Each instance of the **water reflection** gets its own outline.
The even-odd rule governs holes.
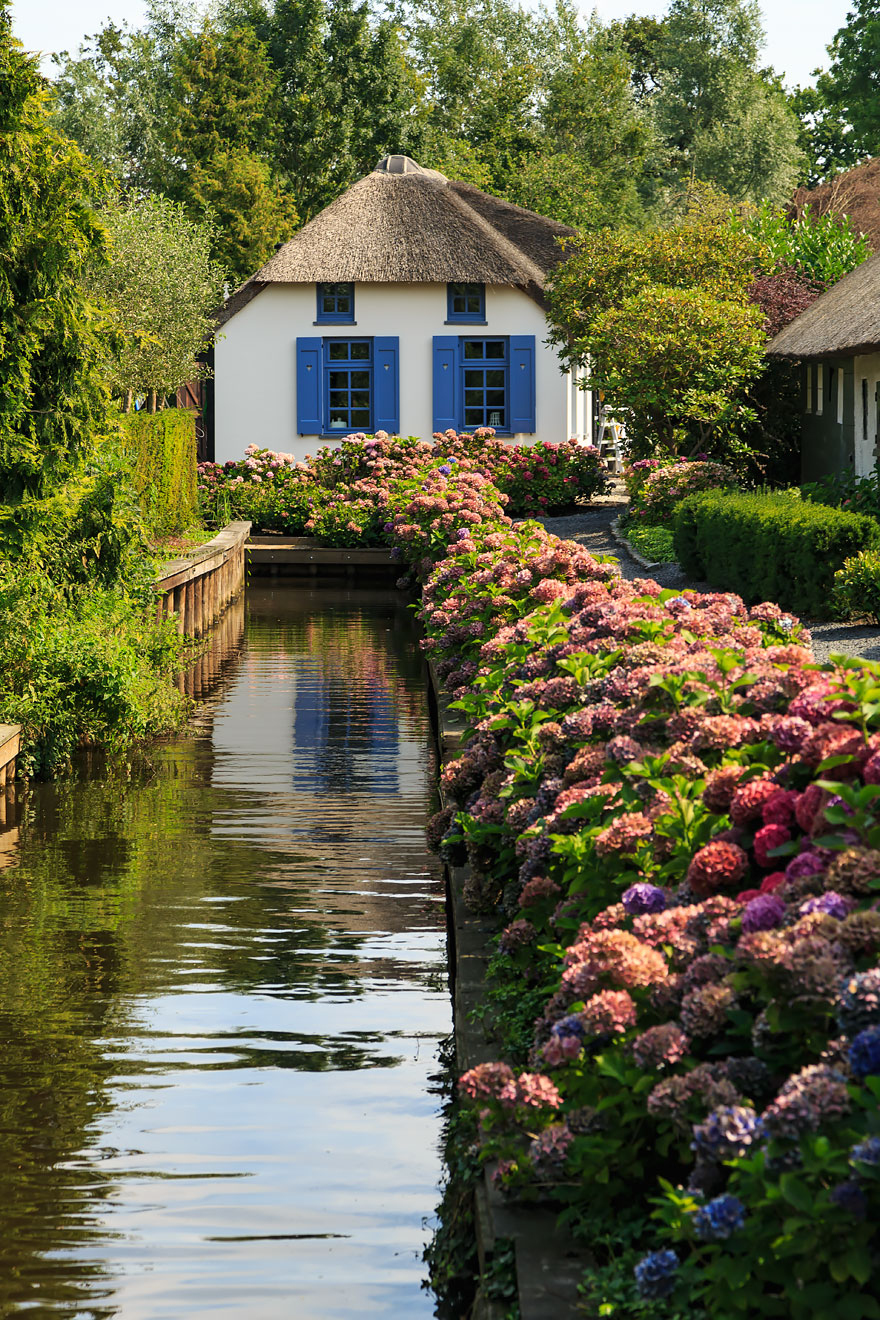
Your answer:
[[[420,1253],[438,1179],[436,1098],[432,1092],[437,1039],[449,1030],[441,888],[422,841],[429,794],[428,733],[416,638],[404,603],[388,593],[320,592],[286,586],[251,591],[244,637],[218,665],[201,666],[208,700],[193,735],[104,780],[39,787],[9,825],[19,831],[0,873],[0,1032],[0,1313],[124,1318],[246,1316],[259,1320],[429,1316],[434,1306],[421,1289]]]

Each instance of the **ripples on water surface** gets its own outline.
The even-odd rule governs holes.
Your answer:
[[[0,1110],[0,1314],[186,1320],[225,1315],[255,1320],[432,1316],[433,1301],[421,1288],[421,1253],[439,1179],[437,1041],[450,1030],[441,886],[422,837],[430,797],[429,728],[415,632],[402,599],[388,593],[311,591],[288,585],[250,590],[244,640],[191,737],[159,750],[128,777],[37,787],[0,845],[0,970],[3,980]]]

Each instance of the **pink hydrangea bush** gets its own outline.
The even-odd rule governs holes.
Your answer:
[[[736,474],[725,465],[716,462],[691,460],[678,462],[656,468],[639,485],[632,498],[631,513],[633,518],[646,523],[662,523],[669,519],[678,503],[687,496],[703,490],[722,487],[733,487],[738,485]]]

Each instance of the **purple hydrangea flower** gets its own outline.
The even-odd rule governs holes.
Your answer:
[[[452,469],[450,465],[447,463],[442,465],[438,469],[439,473],[446,475],[450,475]]]
[[[870,1075],[880,1074],[880,1026],[874,1026],[864,1030],[857,1035],[852,1042],[848,1054],[849,1062],[853,1072],[857,1078],[862,1079]]]
[[[856,1180],[851,1179],[835,1185],[830,1192],[830,1199],[839,1208],[859,1220],[863,1220],[867,1217],[868,1205],[866,1196]]]
[[[821,873],[825,868],[825,863],[818,852],[808,849],[792,859],[785,868],[785,875],[788,880],[793,880]]]
[[[739,1199],[728,1193],[715,1198],[696,1211],[693,1217],[696,1234],[700,1239],[708,1241],[725,1240],[744,1226],[746,1215],[745,1207]]]
[[[460,541],[468,538],[471,534],[469,528],[458,528],[453,535],[453,540]]]
[[[743,1106],[720,1106],[710,1113],[702,1124],[694,1125],[692,1148],[700,1157],[718,1162],[744,1156],[756,1145],[764,1140],[766,1133],[765,1125],[753,1109]]]
[[[640,915],[648,913],[656,913],[665,910],[667,903],[667,894],[663,889],[645,882],[639,882],[629,887],[622,895],[622,904],[628,915]]]
[[[639,1292],[644,1298],[657,1299],[669,1296],[675,1288],[675,1276],[679,1263],[675,1252],[669,1249],[648,1253],[635,1267],[634,1272]]]
[[[874,1166],[880,1166],[880,1136],[869,1136],[853,1146],[850,1153],[850,1163],[855,1164],[859,1163]]]
[[[744,908],[742,916],[742,929],[744,933],[773,929],[777,927],[783,922],[786,912],[786,906],[782,899],[773,893],[768,893],[757,896],[749,901]]]
[[[854,906],[853,901],[834,891],[829,890],[820,895],[808,898],[801,905],[799,910],[802,915],[819,912],[841,920],[848,915]]]

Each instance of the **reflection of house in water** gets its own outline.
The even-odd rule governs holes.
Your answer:
[[[399,792],[398,762],[400,755],[400,733],[395,709],[389,693],[378,684],[361,680],[353,691],[349,677],[339,669],[325,669],[300,676],[294,695],[293,720],[294,787],[301,792],[344,793],[362,791],[383,795]]]
[[[412,817],[411,845],[413,872],[424,871],[423,819],[426,804],[425,727],[417,628],[404,598],[388,592],[323,588],[318,602],[312,588],[251,586],[248,601],[248,643],[241,672],[213,723],[213,786],[239,789],[245,783],[253,801],[252,827],[267,847],[283,850],[304,834],[335,852],[337,844],[354,850],[355,857],[379,842],[378,857],[388,858],[387,841],[393,832],[395,851],[410,849],[409,813]]]

